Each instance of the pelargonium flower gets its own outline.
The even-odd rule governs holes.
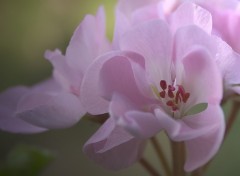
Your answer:
[[[8,89],[0,95],[0,129],[11,132],[26,133],[42,132],[48,129],[52,129],[70,127],[79,121],[79,120],[86,112],[80,101],[80,87],[85,70],[95,58],[95,57],[109,49],[109,45],[105,35],[105,17],[103,8],[100,7],[96,16],[87,15],[83,21],[76,30],[67,48],[66,56],[63,56],[59,50],[52,51],[47,51],[45,55],[47,59],[51,62],[54,68],[53,77],[55,77],[31,87],[16,87]]]
[[[224,54],[225,51],[219,52],[222,43],[215,42],[215,37],[211,36],[199,27],[195,25],[184,25],[173,31],[171,26],[159,19],[148,20],[129,29],[122,35],[118,38],[119,42],[118,46],[121,51],[114,51],[99,58],[89,67],[83,80],[82,88],[83,102],[85,107],[93,113],[97,114],[100,110],[96,107],[103,103],[105,107],[105,112],[109,112],[110,118],[89,141],[85,144],[84,151],[89,157],[105,167],[115,169],[120,169],[134,163],[140,157],[143,145],[145,140],[155,135],[164,129],[173,141],[184,141],[187,152],[187,159],[185,165],[185,171],[191,171],[201,166],[211,159],[218,150],[222,141],[224,132],[224,119],[220,104],[222,97],[222,76],[216,63],[217,57],[221,58],[227,55],[220,56],[212,54],[213,52]],[[132,154],[132,148],[125,146],[130,146],[133,142],[136,152]],[[203,105],[205,108],[193,113],[193,111]],[[110,125],[112,120],[115,122],[115,125]],[[130,159],[124,163],[127,157]],[[122,139],[118,141],[119,135]],[[109,131],[107,126],[111,126]],[[133,136],[131,139],[129,133]]]
[[[132,0],[134,1],[129,2],[125,0],[120,0],[116,9],[116,21],[114,39],[113,43],[115,48],[119,48],[119,40],[126,31],[136,25],[154,19],[163,19],[168,23],[173,31],[178,29],[180,27],[188,25],[197,25],[208,33],[216,35],[222,38],[216,37],[215,42],[222,42],[221,46],[225,53],[217,53],[216,50],[212,50],[212,55],[218,55],[221,57],[216,57],[216,61],[222,73],[224,86],[224,93],[225,97],[234,92],[240,93],[239,87],[233,86],[240,83],[239,71],[240,63],[239,53],[237,55],[239,45],[239,41],[236,37],[239,23],[239,12],[237,12],[236,7],[237,1],[233,0],[229,1],[215,0],[210,1],[194,0],[190,1],[180,0],[168,0],[164,1],[156,0],[146,1],[142,0],[138,1]],[[199,5],[197,5],[189,2],[195,2]]]

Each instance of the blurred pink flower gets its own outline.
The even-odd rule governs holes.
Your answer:
[[[187,159],[185,165],[185,171],[191,171],[201,166],[210,160],[218,150],[222,141],[225,127],[223,113],[221,109],[220,104],[222,97],[222,77],[219,69],[216,63],[217,59],[222,57],[230,50],[224,50],[220,52],[220,46],[225,45],[217,39],[209,34],[209,23],[202,19],[207,17],[202,16],[192,19],[185,13],[186,4],[170,19],[173,21],[177,19],[183,23],[178,22],[174,27],[159,19],[153,19],[130,26],[121,34],[115,31],[117,36],[115,48],[119,48],[120,51],[114,51],[102,56],[93,62],[87,71],[83,80],[82,89],[82,95],[84,105],[90,113],[95,114],[109,112],[110,118],[100,129],[85,145],[84,150],[89,157],[105,167],[112,169],[120,169],[134,163],[140,157],[143,145],[145,140],[155,135],[162,130],[166,131],[171,139],[175,141],[184,141],[187,149]],[[123,146],[130,146],[133,141],[136,153],[132,154],[130,150]],[[191,113],[193,109],[198,108],[203,105],[206,106],[200,112]],[[109,125],[110,121],[115,121],[116,125]],[[116,136],[121,136],[121,142],[118,141]],[[128,155],[129,157],[128,163],[124,163]],[[219,51],[223,56],[216,56]],[[104,107],[100,111],[99,106]],[[100,156],[106,159],[100,160]],[[134,137],[130,138],[129,133]],[[193,9],[194,12],[200,12]],[[108,124],[110,129],[107,128]],[[125,129],[129,134],[124,131]]]
[[[24,133],[29,133],[40,132],[48,129],[63,128],[69,127],[77,123],[79,120],[86,112],[80,101],[80,87],[82,80],[82,78],[87,68],[96,57],[103,52],[109,49],[109,45],[105,35],[105,18],[104,9],[100,7],[96,16],[87,15],[83,21],[76,30],[67,48],[66,56],[63,56],[59,50],[45,52],[45,56],[52,64],[54,68],[53,75],[55,76],[51,80],[45,81],[29,88],[27,87],[17,87],[7,90],[0,95],[0,129],[11,132]]]

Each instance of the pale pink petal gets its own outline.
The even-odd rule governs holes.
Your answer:
[[[143,97],[140,90],[138,89],[138,85],[136,84],[135,77],[133,72],[132,65],[136,64],[140,64],[135,62],[130,57],[116,56],[105,62],[100,73],[100,83],[101,95],[106,99],[110,101],[112,97],[115,92],[121,94],[122,94],[127,97],[135,104],[139,106],[144,106],[146,102],[147,98]],[[135,59],[135,61],[139,61],[136,58]]]
[[[222,122],[224,119],[223,113],[221,108],[217,105],[213,105],[209,104],[206,110],[203,111],[197,114],[191,115],[184,117],[183,117],[182,121],[179,121],[179,122],[181,126],[180,130],[176,136],[172,136],[172,139],[178,141],[185,141],[192,140],[208,133],[209,133],[216,128],[222,127],[221,128],[221,130],[224,131],[224,126],[222,126]]]
[[[130,29],[131,25],[131,21],[126,15],[126,14],[117,8],[115,14],[116,17],[115,18],[114,32],[112,45],[113,49],[117,49],[118,51],[119,47],[119,42],[121,38],[126,31]]]
[[[156,3],[159,1],[157,0],[131,0],[132,1],[126,0],[120,0],[118,1],[117,10],[123,11],[121,12],[125,13],[128,16],[134,11],[137,9],[141,8],[142,7],[147,6],[151,4]]]
[[[228,30],[229,38],[227,39],[223,38],[236,52],[240,53],[240,42],[237,36],[236,38],[236,35],[238,35],[240,26],[240,13],[234,12],[236,13],[230,13],[229,18],[228,16],[229,20],[228,19],[229,23],[228,27],[230,29]],[[222,28],[218,28],[218,30],[223,30]]]
[[[35,92],[29,93],[22,97],[18,104],[16,114],[17,117],[22,119],[34,125],[44,128],[51,129],[62,128],[66,128],[71,126],[77,123],[80,119],[86,112],[82,106],[77,96],[70,93],[64,92],[54,92],[54,93],[45,91],[47,92]]]
[[[157,6],[158,0],[147,0],[149,1],[141,0],[130,0],[132,1],[124,0],[119,0],[115,12],[116,19],[115,20],[115,25],[113,41],[113,48],[118,49],[119,49],[119,42],[124,33],[130,29],[132,27],[137,24],[139,24],[143,22],[143,18],[145,21],[149,19],[155,18],[159,16],[159,11]]]
[[[195,4],[188,2],[180,5],[174,13],[169,17],[169,21],[171,28],[174,34],[180,27],[183,27],[189,25],[196,25],[201,28],[208,33],[211,34],[212,30],[212,18],[210,12]]]
[[[109,49],[109,44],[105,35],[105,16],[103,7],[100,7],[96,16],[88,15],[85,17],[83,21],[78,27],[75,31],[72,38],[66,51],[66,61],[71,67],[84,73],[92,61],[100,54],[104,52]]]
[[[112,98],[109,109],[110,116],[115,120],[117,125],[121,126],[131,133],[133,135],[136,137],[141,138],[148,138],[153,136],[157,133],[162,129],[158,120],[152,113],[148,112],[142,112],[140,107],[139,107],[135,104],[133,104],[129,98],[117,93],[115,93]]]
[[[102,114],[108,112],[108,107],[109,103],[101,96],[99,86],[99,80],[100,70],[101,70],[104,63],[110,59],[114,57],[123,57],[125,60],[125,57],[132,57],[132,55],[136,55],[135,54],[128,52],[114,51],[101,56],[93,62],[86,72],[83,79],[82,84],[81,91],[81,95],[80,97],[84,107],[86,108],[87,112],[91,113],[92,114]],[[141,59],[139,59],[139,63],[140,62],[144,61]],[[141,66],[144,63],[140,63]]]
[[[166,130],[167,134],[172,138],[173,138],[179,134],[179,131],[181,127],[181,123],[180,122],[176,120],[172,117],[168,115],[162,110],[158,108],[157,107],[154,111],[154,113],[159,122],[160,126],[161,124],[162,129]]]
[[[19,133],[36,133],[45,131],[46,129],[38,127],[28,123],[21,119],[15,116],[15,112],[17,108],[17,105],[20,99],[26,94],[30,91],[30,89],[26,87],[20,86],[12,88],[11,88],[5,91],[0,94],[0,129],[8,132]]]
[[[206,163],[215,155],[219,148],[222,142],[224,135],[225,126],[224,121],[224,116],[221,107],[214,105],[209,105],[207,109],[201,113],[190,116],[185,117],[181,120],[175,120],[166,116],[161,110],[157,109],[155,110],[155,114],[161,124],[165,129],[172,140],[177,141],[185,141],[187,152],[187,159],[185,165],[185,171],[192,171]]]
[[[225,123],[224,122],[224,116],[222,111],[220,107],[215,107],[215,112],[209,110],[206,114],[205,120],[211,119],[209,120],[213,121],[208,123],[215,123],[215,128],[214,128],[206,134],[199,137],[185,142],[187,151],[187,159],[184,167],[186,171],[192,171],[200,167],[205,164],[216,154],[220,147],[224,136]],[[206,123],[203,118],[201,123]]]
[[[66,61],[66,57],[62,55],[61,50],[60,52],[57,48],[56,50],[52,51],[47,50],[45,53],[45,58],[49,61],[50,61],[54,68],[53,73],[55,79],[66,91],[73,92],[73,88],[76,91],[75,94],[79,94],[79,89],[83,75],[81,70],[79,71],[75,70],[68,65]]]
[[[62,90],[62,89],[58,82],[54,79],[50,77],[50,78],[43,81],[32,86],[31,89],[32,91],[37,92],[49,91],[54,92]]]
[[[200,28],[196,26],[185,26],[187,27],[183,27],[178,30],[175,35],[175,44],[174,42],[175,48],[175,59],[181,59],[194,45],[199,45],[204,47],[210,51],[208,52],[212,54],[212,58],[215,62],[217,59],[217,57],[222,57],[221,54],[227,51],[221,51],[218,47],[222,44],[220,43],[215,43],[215,42],[214,38],[209,35]]]
[[[136,162],[142,156],[144,149],[146,143],[142,140],[136,139],[125,131],[120,127],[115,126],[115,122],[111,119],[108,119],[92,137],[88,140],[84,146],[83,150],[86,155],[91,159],[100,165],[108,169],[113,170],[118,170],[123,169],[130,166]]]
[[[176,39],[175,45],[177,46],[176,49],[176,59],[183,58],[183,57],[194,45],[198,45],[202,46],[207,49],[210,54],[212,59],[216,62],[221,72],[224,82],[224,86],[228,91],[228,89],[232,90],[231,84],[238,84],[240,80],[239,73],[240,75],[240,69],[238,69],[240,66],[240,56],[232,50],[230,46],[219,38],[215,36],[211,36],[211,37],[198,28],[194,26],[189,26],[191,27],[186,27],[179,30],[176,35],[175,39]],[[187,36],[188,40],[185,40]]]
[[[222,125],[220,126],[222,131],[224,131],[224,126],[222,126],[223,117],[223,113],[220,107],[215,105],[208,105],[208,108],[204,111],[200,113],[193,115],[191,115],[184,117],[180,120],[176,120],[169,116],[165,114],[162,110],[158,109],[155,109],[155,114],[161,125],[163,129],[165,129],[170,138],[175,141],[189,141],[200,137],[208,133],[211,133],[212,130],[219,127],[219,123],[220,124]]]
[[[170,69],[171,71],[171,65],[172,39],[170,31],[166,23],[160,20],[154,20],[142,24],[137,26],[125,33],[125,34],[120,42],[120,48],[123,50],[132,51],[140,54],[145,57],[146,63],[146,70],[150,77],[154,80],[155,85],[159,85],[159,81],[163,79],[169,81],[171,80]],[[163,69],[159,69],[160,66]]]
[[[162,13],[160,12],[162,12],[160,8],[161,8],[160,4],[152,3],[154,4],[147,5],[138,9],[133,12],[132,11],[131,19],[132,25],[135,25],[143,23],[151,20],[158,19],[162,19],[164,18]]]
[[[190,107],[196,104],[200,103],[204,103],[217,104],[221,101],[223,92],[222,89],[222,78],[219,70],[215,62],[212,60],[210,55],[206,49],[202,47],[193,47],[189,52],[182,60],[183,65],[184,69],[184,73],[183,84],[182,84],[187,92],[190,92],[190,96],[188,101],[187,103],[188,107]]]

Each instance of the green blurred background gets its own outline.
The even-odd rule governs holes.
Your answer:
[[[1,0],[0,3],[0,66],[0,92],[9,87],[20,84],[31,85],[48,77],[51,75],[51,65],[43,58],[43,54],[46,49],[52,49],[59,48],[64,52],[73,32],[86,13],[91,13],[95,14],[99,5],[104,5],[107,12],[107,35],[111,38],[113,28],[114,8],[117,0],[42,0],[38,1],[34,0],[10,0],[6,1]],[[46,132],[42,134],[30,135],[22,135],[0,132],[0,166],[6,162],[7,155],[13,148],[19,144],[24,144],[50,150],[53,154],[56,157],[42,173],[43,176],[62,176],[66,175],[73,176],[111,175],[115,176],[126,175],[134,175],[143,176],[148,174],[137,164],[126,170],[119,172],[109,172],[97,166],[86,158],[83,154],[81,148],[84,143],[98,127],[98,125],[88,121],[83,120],[80,123],[69,129]],[[225,143],[209,169],[208,176],[238,176],[240,173],[240,169],[239,165],[240,161],[240,119],[238,119]],[[158,166],[158,162],[150,145],[145,154],[158,169],[161,170]],[[165,136],[160,136],[167,151],[169,147]]]

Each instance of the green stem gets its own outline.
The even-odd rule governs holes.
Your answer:
[[[166,173],[167,176],[171,176],[172,174],[171,175],[171,170],[166,158],[163,152],[162,148],[160,144],[157,140],[156,137],[154,137],[150,139],[151,143],[152,143],[153,147],[155,150],[162,165],[165,173]]]
[[[234,100],[232,107],[230,115],[227,121],[225,133],[225,139],[226,137],[229,133],[229,132],[231,129],[237,117],[238,111],[239,111],[240,103],[235,101]]]
[[[172,153],[173,169],[173,176],[185,176],[184,166],[185,158],[185,152],[184,143],[182,142],[172,142]]]
[[[142,160],[141,158],[139,162],[144,169],[145,167],[146,172],[147,170],[148,172],[151,176],[160,176],[162,175],[158,173],[155,169],[154,167],[153,169],[153,167],[146,159],[142,158]]]

